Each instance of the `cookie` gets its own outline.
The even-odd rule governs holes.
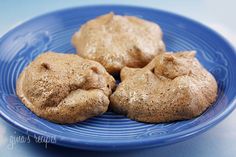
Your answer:
[[[114,15],[113,12],[105,15],[101,16],[89,21],[85,24],[81,26],[80,30],[73,35],[72,39],[72,43],[75,47],[79,56],[96,61],[103,65],[109,73],[119,73],[122,68],[126,66],[129,67],[135,67],[133,68],[144,67],[148,63],[158,54],[164,52],[165,48],[164,43],[162,39],[162,32],[160,27],[156,23],[145,20],[137,17],[131,16],[126,16]]]
[[[217,94],[217,84],[215,79],[210,72],[207,71],[199,62],[195,57],[195,52],[179,52],[177,53],[164,53],[156,56],[148,65],[143,68],[128,68],[126,67],[121,70],[121,82],[114,93],[110,96],[111,108],[116,112],[126,115],[130,118],[138,121],[152,123],[168,122],[193,118],[201,114],[216,100]]]
[[[100,63],[82,58],[75,54],[63,54],[51,52],[47,52],[40,55],[31,63],[26,67],[20,75],[17,81],[16,90],[18,96],[25,105],[33,112],[37,115],[50,121],[58,123],[73,123],[83,121],[91,117],[103,114],[107,110],[109,103],[109,97],[115,85],[115,80],[111,75],[107,73],[104,67]]]

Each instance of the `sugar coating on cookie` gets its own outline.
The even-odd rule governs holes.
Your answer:
[[[115,80],[111,75],[107,73],[104,67],[100,63],[82,58],[75,54],[63,54],[51,52],[47,52],[40,55],[24,69],[18,78],[16,88],[17,94],[23,103],[32,111],[37,115],[50,121],[58,123],[73,123],[82,121],[94,116],[100,115],[106,111],[110,102],[108,98],[112,91],[115,85]]]
[[[100,62],[106,69],[110,73],[118,73],[124,66],[131,67],[143,67],[153,59],[158,53],[164,52],[165,48],[164,43],[162,39],[162,32],[160,27],[156,23],[132,16],[126,16],[114,15],[113,13],[109,13],[89,21],[85,24],[81,26],[80,30],[74,34],[72,38],[72,42],[76,49],[79,55],[85,58],[94,60]]]
[[[217,94],[217,84],[215,79],[210,72],[207,71],[199,62],[195,57],[195,52],[180,52],[178,53],[164,53],[156,56],[148,65],[143,68],[128,68],[126,67],[121,70],[121,82],[114,93],[110,96],[111,108],[117,112],[126,115],[130,118],[139,121],[152,123],[167,122],[194,118],[202,113],[216,100]]]

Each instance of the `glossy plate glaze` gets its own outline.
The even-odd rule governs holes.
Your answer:
[[[48,142],[52,142],[57,144],[70,147],[94,150],[123,150],[165,145],[181,141],[200,133],[215,125],[228,115],[234,108],[236,102],[235,98],[236,92],[235,88],[236,72],[236,54],[233,48],[221,37],[213,31],[202,25],[189,19],[170,13],[158,10],[125,6],[90,6],[88,7],[74,8],[58,11],[40,16],[22,24],[9,32],[1,38],[0,43],[0,112],[1,116],[14,126],[24,133],[33,136],[42,136],[48,139]],[[197,50],[197,57],[200,61],[215,77],[218,83],[219,88],[217,101],[205,112],[200,116],[195,119],[170,123],[154,124],[146,124],[130,120],[121,115],[109,112],[101,116],[95,117],[81,123],[66,125],[60,125],[52,123],[38,117],[25,107],[17,97],[15,92],[16,80],[20,73],[28,63],[32,61],[35,57],[44,51],[53,51],[67,53],[75,53],[75,49],[71,46],[71,36],[83,24],[87,21],[110,11],[123,15],[131,15],[135,16],[158,23],[161,27],[164,33],[164,40],[167,46],[168,51]]]

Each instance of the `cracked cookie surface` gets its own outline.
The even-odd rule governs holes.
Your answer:
[[[126,115],[130,118],[139,121],[152,123],[167,122],[179,120],[190,119],[202,114],[216,99],[217,95],[217,84],[215,79],[210,72],[207,71],[199,62],[195,57],[195,52],[191,51],[192,52],[164,53],[156,56],[148,65],[143,68],[128,68],[126,67],[121,70],[121,82],[114,93],[110,96],[111,108],[117,112]]]
[[[115,80],[111,75],[107,73],[104,67],[100,63],[82,58],[74,54],[63,54],[51,52],[47,52],[40,55],[24,69],[18,78],[16,88],[17,94],[23,103],[32,111],[37,115],[50,121],[58,123],[73,123],[82,121],[94,116],[100,115],[107,111],[109,103],[109,96],[115,86]]]
[[[156,23],[132,16],[126,16],[114,15],[113,13],[109,13],[89,21],[85,24],[81,26],[80,30],[74,34],[72,38],[72,42],[76,49],[78,54],[79,55],[85,58],[94,60],[100,62],[106,69],[110,73],[119,73],[121,69],[125,66],[130,67],[134,67],[138,68],[143,67],[147,64],[159,53],[164,52],[165,48],[164,42],[162,40],[162,32],[160,27]]]

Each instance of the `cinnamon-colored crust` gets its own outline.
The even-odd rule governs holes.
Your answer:
[[[114,93],[110,96],[111,108],[117,112],[126,115],[130,118],[139,121],[152,123],[167,122],[193,118],[201,114],[216,100],[217,94],[217,84],[215,79],[210,72],[207,71],[199,62],[195,57],[195,52],[180,52],[178,53],[166,53],[158,55],[146,66],[143,68],[130,68],[126,67],[121,70],[121,82]]]
[[[74,34],[72,38],[72,42],[76,49],[78,54],[79,55],[85,58],[97,61],[101,63],[106,69],[110,73],[119,73],[122,68],[126,66],[129,67],[143,67],[147,64],[158,54],[164,52],[165,46],[162,40],[162,32],[159,26],[155,23],[148,21],[132,16],[126,16],[114,15],[113,12],[105,15],[101,16],[89,21],[85,24],[81,26],[80,30]]]
[[[24,69],[17,81],[16,90],[19,97],[26,106],[37,115],[50,121],[58,123],[73,123],[82,121],[94,116],[100,115],[107,111],[109,103],[109,96],[115,86],[115,81],[113,77],[107,73],[104,67],[99,63],[82,58],[74,54],[63,54],[48,52],[40,55]]]

